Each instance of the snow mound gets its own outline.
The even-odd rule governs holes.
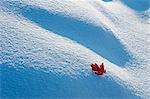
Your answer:
[[[148,6],[139,9],[135,7],[136,3],[128,6],[129,2],[116,0],[79,0],[68,0],[70,1],[64,0],[23,0],[19,1],[2,0],[0,3],[0,42],[1,48],[0,55],[1,77],[1,97],[13,97],[15,98],[20,97],[29,98],[33,97],[50,98],[56,98],[60,97],[67,98],[110,98],[110,97],[115,98],[148,98],[150,93],[150,77],[149,69],[150,59],[150,55],[149,46],[143,46],[145,45],[149,45],[149,32],[148,28],[150,27],[148,20],[149,20],[149,13]],[[93,74],[90,68],[90,63],[101,63],[104,62],[106,69],[106,73],[104,76],[100,77]],[[142,10],[142,12],[137,12],[137,10]]]
[[[35,96],[42,97],[71,97],[69,96],[78,97],[95,97],[93,96],[100,97],[104,97],[117,96],[119,91],[123,92],[117,97],[124,97],[128,96],[136,97],[133,95],[119,84],[121,82],[117,76],[117,71],[118,72],[124,75],[126,74],[125,71],[109,62],[86,48],[68,39],[42,29],[42,28],[36,26],[25,20],[14,15],[10,15],[2,12],[1,15],[1,46],[2,44],[1,58],[2,82],[2,96],[7,97],[11,96],[18,97],[37,97]],[[119,83],[114,82],[111,77],[102,78],[100,79],[94,75],[93,76],[89,65],[94,62],[100,63],[103,62],[105,63],[108,75],[114,76]],[[114,92],[108,92],[109,90],[114,88],[115,85],[116,87]],[[93,84],[97,84],[100,86],[97,88],[93,87]],[[104,93],[99,94],[99,90],[104,91]],[[109,83],[104,87],[103,83]],[[24,85],[25,83],[29,83],[29,85]],[[34,89],[32,94],[31,89]],[[114,70],[116,73],[112,73]],[[78,91],[82,89],[84,91]],[[12,93],[16,91],[16,94]],[[109,94],[105,94],[106,91]],[[89,92],[88,88],[91,90]],[[40,95],[42,94],[47,96]],[[64,91],[66,92],[64,95]],[[92,93],[95,92],[95,94]]]

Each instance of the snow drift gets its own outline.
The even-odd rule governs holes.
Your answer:
[[[1,49],[0,53],[1,71],[1,97],[21,97],[32,98],[30,97],[55,98],[59,97],[68,98],[111,98],[122,98],[120,97],[129,98],[148,98],[150,93],[150,83],[149,62],[150,57],[149,46],[143,46],[149,44],[149,9],[147,5],[144,9],[140,4],[141,11],[135,7],[136,3],[130,3],[134,5],[129,5],[129,1],[120,1],[118,0],[114,1],[84,0],[74,0],[70,1],[64,0],[35,0],[37,1],[31,0],[13,1],[2,0],[0,3],[0,40]],[[105,63],[107,73],[103,77],[99,77],[93,74],[90,68],[90,64],[95,62],[100,64],[101,62]],[[142,4],[145,4],[149,2],[145,0]]]

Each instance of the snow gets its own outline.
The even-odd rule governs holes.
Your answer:
[[[149,41],[150,34],[149,27],[150,29],[149,20],[150,12],[148,0],[140,0],[136,1],[126,0],[64,0],[20,0],[1,0],[0,5],[0,46],[1,44],[0,53],[1,77],[1,97],[14,98],[20,97],[27,98],[33,98],[37,97],[46,98],[109,98],[149,98],[150,92],[150,70],[149,66],[150,62],[150,50]],[[90,65],[92,63],[96,63],[101,64],[103,61],[106,69],[106,74],[100,77],[91,72]]]

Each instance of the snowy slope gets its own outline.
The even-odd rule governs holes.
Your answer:
[[[23,0],[19,1],[2,0],[0,3],[0,40],[1,49],[0,53],[1,71],[1,97],[43,97],[48,98],[52,97],[87,98],[128,98],[148,98],[150,93],[150,79],[149,66],[150,62],[149,41],[149,13],[149,1],[144,1],[140,4],[146,4],[146,6],[139,5],[141,9],[135,7],[136,3],[130,3],[134,5],[129,5],[129,1],[125,0],[126,1],[113,0],[115,1],[107,0],[100,1],[98,0],[49,0]],[[98,77],[91,72],[90,63],[99,63],[104,62],[107,72],[103,77]]]

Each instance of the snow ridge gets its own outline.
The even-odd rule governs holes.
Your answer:
[[[140,9],[128,4],[128,0],[124,1],[118,0],[110,0],[106,2],[104,1],[94,0],[61,0],[27,0],[15,1],[2,0],[0,3],[0,42],[1,48],[0,55],[0,59],[2,74],[2,97],[11,97],[15,94],[11,93],[16,91],[16,97],[81,97],[102,97],[107,98],[111,97],[118,98],[122,97],[135,98],[139,97],[144,98],[150,97],[150,79],[149,66],[150,62],[149,39],[149,27],[150,29],[149,20],[149,11],[148,6]],[[103,42],[106,46],[101,46],[100,49],[105,47],[107,48],[101,51],[108,51],[105,54],[110,51],[111,47],[106,47],[112,43],[118,47],[119,54],[123,51],[129,52],[120,55],[124,55],[128,54],[133,57],[125,59],[115,54],[115,50],[110,53],[113,58],[125,60],[123,65],[119,65],[113,64],[110,59],[105,59],[101,52],[97,54],[96,50],[92,49],[94,44],[98,45],[99,41],[96,42],[102,34],[107,40],[111,39],[113,42]],[[27,12],[36,7],[43,9],[41,15],[45,11],[46,11],[55,15],[62,16],[66,19],[65,24],[62,23],[58,24],[58,19],[56,20],[56,24],[50,23],[55,21],[41,20],[34,20],[34,18],[41,18],[33,15],[32,14],[35,10],[31,13]],[[106,67],[107,72],[106,75],[100,78],[93,74],[92,73],[89,65],[92,63],[99,63],[104,62]],[[79,23],[74,25],[79,25],[90,24],[89,29],[85,30],[81,27],[76,28],[73,24],[76,21],[66,21],[73,18]],[[95,30],[101,28],[99,31],[103,33],[98,35],[93,34],[89,35],[91,29]],[[87,40],[92,35],[97,39],[91,44],[85,40]],[[65,28],[66,24],[73,27]],[[93,89],[93,84],[99,86]],[[10,5],[14,7],[14,9],[10,9]],[[118,46],[117,45],[121,43],[123,47]],[[33,91],[29,90],[32,85]],[[39,23],[43,21],[47,21],[49,22]],[[68,32],[67,36],[63,34]],[[79,92],[82,88],[84,91]],[[142,2],[148,3],[146,0]],[[111,88],[112,92],[108,92]],[[85,36],[88,38],[81,38]],[[15,75],[10,76],[11,73]],[[57,94],[58,88],[60,90]],[[85,35],[82,33],[88,33]],[[65,90],[66,94],[63,94]],[[39,16],[40,14],[35,14]],[[51,26],[52,28],[47,28]],[[119,43],[114,41],[119,41]],[[82,42],[86,41],[86,43]]]

